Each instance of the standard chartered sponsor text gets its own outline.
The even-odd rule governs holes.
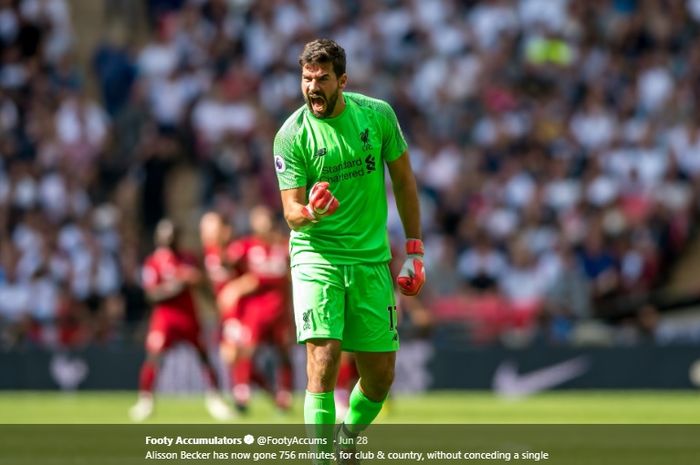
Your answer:
[[[363,176],[369,172],[363,164],[362,159],[351,159],[335,165],[325,166],[321,169],[321,175],[320,180],[327,181],[333,183],[357,177]]]
[[[348,160],[344,162],[334,165],[328,166],[324,166],[321,171],[322,175],[332,174],[344,169],[349,169],[359,167],[361,167],[363,163],[361,159],[354,159],[352,160]]]
[[[325,177],[321,178],[333,183],[352,178],[362,176],[366,173],[364,169],[356,170],[350,172],[346,172],[339,175]]]

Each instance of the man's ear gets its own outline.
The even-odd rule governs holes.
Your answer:
[[[343,73],[338,80],[339,84],[339,88],[342,90],[344,89],[347,83],[347,73]]]

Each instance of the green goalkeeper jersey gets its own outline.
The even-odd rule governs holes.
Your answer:
[[[387,200],[385,186],[384,163],[394,161],[406,151],[407,146],[393,109],[386,102],[356,93],[343,93],[347,107],[335,118],[316,118],[305,105],[292,114],[277,133],[274,142],[274,161],[280,189],[284,190],[305,186],[308,193],[315,182],[328,181],[331,190],[341,205],[335,213],[300,231],[291,231],[290,250],[292,264],[329,264],[340,265],[388,262],[391,258],[387,227]]]

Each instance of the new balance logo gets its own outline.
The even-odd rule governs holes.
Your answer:
[[[321,157],[326,155],[327,154],[327,150],[325,147],[320,149],[314,154],[314,157]]]
[[[376,170],[376,164],[374,156],[370,154],[364,159],[367,171],[368,174]]]

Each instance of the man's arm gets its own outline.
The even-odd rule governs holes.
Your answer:
[[[292,230],[298,231],[306,229],[306,228],[313,223],[302,213],[306,205],[306,187],[299,187],[297,188],[282,190],[281,195],[285,219],[287,223]]]
[[[154,303],[159,303],[175,297],[182,292],[189,286],[194,286],[201,282],[202,276],[198,269],[192,266],[186,265],[178,269],[175,277],[162,282],[158,283],[155,277],[155,271],[149,268],[144,268],[144,285],[147,298]]]
[[[184,282],[177,280],[169,280],[146,289],[146,295],[149,300],[154,303],[160,303],[176,296],[182,292],[185,288]]]
[[[406,238],[417,239],[422,239],[420,220],[420,212],[417,187],[415,177],[412,170],[409,156],[407,150],[397,159],[387,164],[392,182],[392,186],[398,211],[403,225]]]
[[[256,275],[250,272],[246,272],[240,276],[229,281],[223,288],[217,297],[217,303],[221,312],[226,311],[236,305],[239,300],[243,297],[251,294],[259,290],[261,286],[261,282]]]
[[[282,199],[285,217],[289,226],[294,230],[302,230],[311,223],[316,223],[322,218],[333,214],[339,208],[339,202],[330,191],[328,182],[316,182],[309,193],[309,203],[305,205],[302,203],[306,197],[306,189],[302,187],[284,190],[282,191]]]
[[[400,291],[405,295],[414,296],[419,293],[426,279],[423,263],[423,256],[424,252],[421,237],[420,215],[418,195],[416,182],[411,167],[408,153],[406,150],[398,159],[387,163],[389,170],[398,211],[402,221],[406,237],[406,251],[407,257],[397,278],[397,283]]]

